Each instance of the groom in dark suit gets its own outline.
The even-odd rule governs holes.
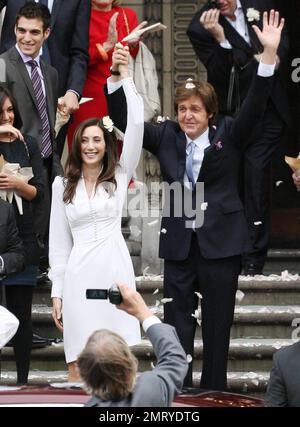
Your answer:
[[[264,11],[269,11],[272,7],[272,2],[268,0],[218,0],[214,2],[209,1],[202,9],[195,14],[188,28],[187,33],[198,57],[207,69],[207,79],[214,87],[218,96],[220,115],[234,115],[239,109],[249,90],[252,79],[256,72],[262,49],[261,43],[252,28],[252,23],[262,27],[262,16]],[[270,188],[270,165],[272,156],[282,138],[289,117],[288,110],[288,103],[281,76],[281,66],[287,56],[288,44],[287,33],[284,29],[278,51],[276,61],[276,70],[272,89],[265,113],[256,128],[256,132],[252,134],[252,140],[244,154],[243,179],[245,211],[251,238],[251,242],[243,257],[244,269],[245,274],[261,274],[267,254],[269,240],[270,216],[269,198]]]
[[[178,122],[167,120],[158,126],[145,122],[143,147],[158,157],[164,182],[173,188],[166,196],[161,226],[159,256],[164,259],[164,296],[172,299],[164,307],[164,321],[175,326],[184,350],[193,358],[196,323],[198,300],[196,292],[201,294],[203,353],[203,363],[201,381],[201,388],[224,390],[227,384],[227,361],[231,326],[233,319],[236,291],[241,265],[241,255],[247,242],[248,231],[243,207],[238,190],[238,175],[242,151],[247,142],[247,137],[255,125],[263,116],[273,83],[277,48],[279,44],[283,22],[279,23],[279,13],[272,11],[269,18],[265,13],[263,33],[255,26],[257,35],[264,48],[257,75],[236,119],[225,117],[216,129],[211,122],[217,110],[216,94],[212,86],[206,82],[187,81],[177,88],[175,99]],[[126,103],[123,92],[118,83],[108,80],[108,104],[111,117],[118,128],[124,130],[126,118]],[[192,361],[184,385],[192,385]],[[198,205],[204,198],[205,203]],[[122,50],[117,54],[122,55]]]
[[[59,79],[58,96],[63,98],[63,102],[66,109],[66,113],[70,114],[79,108],[79,100],[82,94],[87,72],[89,39],[89,25],[91,4],[90,0],[40,0],[41,3],[48,6],[51,13],[51,32],[45,48],[47,55],[46,60],[58,71]],[[0,53],[6,51],[15,44],[15,38],[14,29],[16,16],[18,11],[29,0],[0,0],[0,11],[6,6],[6,11],[1,32]],[[58,153],[61,156],[67,131],[67,127],[65,127],[59,132],[58,145]]]

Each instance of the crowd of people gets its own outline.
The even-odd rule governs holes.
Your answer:
[[[212,390],[226,390],[228,350],[239,274],[261,274],[266,257],[269,237],[269,183],[271,158],[282,137],[288,122],[288,109],[279,71],[287,54],[288,42],[284,21],[267,1],[254,1],[250,4],[258,14],[251,22],[248,17],[243,0],[220,0],[208,3],[193,17],[187,32],[196,54],[207,69],[207,82],[189,79],[176,87],[174,102],[177,121],[167,120],[158,125],[144,121],[143,101],[129,75],[129,56],[135,57],[139,49],[139,37],[134,38],[129,45],[120,43],[126,35],[147,25],[145,21],[138,25],[135,11],[120,6],[121,0],[0,1],[0,11],[6,7],[1,36],[0,58],[5,66],[5,81],[0,82],[0,195],[11,202],[0,200],[0,289],[7,308],[16,317],[2,319],[4,335],[2,345],[12,337],[19,385],[28,383],[33,330],[31,318],[32,298],[39,275],[47,270],[49,257],[54,323],[62,333],[69,382],[83,380],[92,397],[86,406],[168,406],[183,386],[193,387],[194,340],[197,322],[194,314],[201,296],[203,360],[200,388]],[[163,181],[170,186],[177,184],[178,191],[171,192],[161,225],[159,255],[164,261],[164,295],[170,302],[164,305],[164,325],[153,315],[135,289],[135,276],[130,256],[121,231],[122,210],[129,182],[139,161],[143,147],[159,159]],[[128,347],[141,342],[140,324],[152,343],[158,360],[155,369],[136,378],[137,362]],[[106,299],[95,301],[86,298],[88,291],[99,288],[107,290],[117,282],[124,302],[116,306]],[[271,388],[278,387],[279,355],[275,359],[268,391],[269,403],[277,405],[279,392],[273,393]],[[199,200],[203,186],[207,205],[203,220],[199,222]],[[69,154],[63,171],[60,159],[67,135]],[[299,404],[299,398],[284,397],[281,389],[280,404]],[[297,345],[281,358],[294,357],[299,349]],[[58,131],[55,120],[64,116],[64,126]],[[122,147],[118,143],[119,135],[114,126],[124,132]],[[292,179],[300,192],[300,178],[295,172]],[[90,98],[88,102],[80,105],[81,97]],[[178,217],[178,204],[182,209]],[[284,389],[284,379],[279,386]]]

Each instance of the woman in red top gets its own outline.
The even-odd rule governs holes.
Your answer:
[[[80,105],[79,110],[74,113],[74,119],[68,130],[68,144],[70,149],[72,145],[73,135],[78,124],[87,118],[98,117],[102,117],[108,114],[107,106],[103,88],[110,73],[110,69],[112,62],[112,56],[114,45],[128,35],[131,31],[137,27],[137,18],[135,11],[129,8],[124,8],[118,7],[122,0],[92,0],[92,8],[90,20],[89,35],[89,62],[86,82],[83,92],[83,97],[93,98],[93,100]],[[131,56],[136,57],[138,50],[138,40],[136,40],[129,45]],[[143,28],[148,22],[144,21],[137,28]]]

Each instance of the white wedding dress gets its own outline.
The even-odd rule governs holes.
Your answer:
[[[127,128],[125,134],[122,153],[116,173],[117,189],[111,195],[105,190],[105,186],[99,185],[89,200],[83,177],[79,180],[73,202],[68,204],[63,203],[64,184],[61,177],[57,177],[53,184],[53,193],[50,224],[49,258],[51,269],[49,275],[52,281],[52,291],[51,296],[62,298],[63,304],[64,347],[67,363],[75,361],[92,333],[96,330],[104,328],[120,334],[130,346],[136,344],[141,340],[139,323],[135,318],[118,309],[107,300],[98,300],[86,299],[86,289],[108,289],[118,281],[123,282],[135,289],[135,277],[131,260],[127,247],[121,232],[122,209],[127,191],[128,183],[138,163],[142,147],[144,123],[143,118],[143,105],[141,97],[137,93],[131,77],[121,81],[127,99]]]

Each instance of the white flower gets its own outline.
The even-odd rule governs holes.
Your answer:
[[[185,88],[188,89],[194,89],[196,87],[194,83],[193,84],[193,80],[192,78],[188,78],[186,81]]]
[[[113,122],[109,116],[104,116],[102,119],[102,121],[104,128],[108,130],[110,132],[114,131],[113,130],[113,124],[114,126]]]
[[[260,12],[254,8],[248,8],[246,13],[247,19],[249,22],[258,21],[260,20]]]

